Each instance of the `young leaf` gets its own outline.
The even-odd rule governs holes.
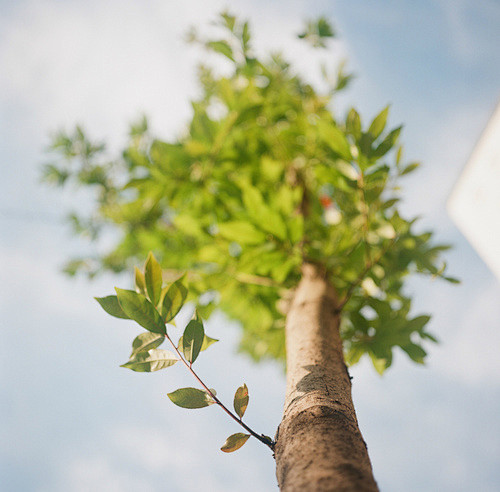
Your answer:
[[[251,434],[237,433],[228,437],[224,444],[221,448],[222,451],[227,453],[236,451],[244,445],[249,438]]]
[[[372,153],[372,157],[381,157],[387,153],[395,144],[397,140],[402,129],[401,126],[391,131]]]
[[[236,390],[234,398],[234,408],[237,414],[241,419],[245,412],[248,405],[249,399],[248,389],[245,383]]]
[[[227,42],[223,40],[218,40],[220,41],[211,41],[206,43],[206,46],[214,51],[223,55],[230,59],[232,61],[234,61],[233,54],[232,50],[230,46]]]
[[[162,294],[163,296],[161,308],[161,313],[165,323],[171,321],[178,313],[182,307],[186,299],[188,293],[187,289],[182,283],[181,279],[179,279],[167,288],[166,288]]]
[[[182,388],[175,391],[167,394],[171,401],[178,406],[184,408],[192,409],[201,408],[208,406],[215,403],[207,392],[194,388],[187,387],[189,388]]]
[[[337,154],[344,160],[349,161],[352,159],[349,142],[348,142],[344,133],[332,123],[328,123],[321,120],[318,124],[318,128],[319,134],[323,141]]]
[[[399,175],[402,176],[406,175],[412,172],[418,168],[420,164],[419,162],[413,162],[407,166],[401,171]]]
[[[351,108],[346,119],[346,129],[348,133],[350,133],[358,141],[361,137],[361,120],[358,112],[353,108]]]
[[[375,117],[370,126],[368,131],[372,136],[374,140],[380,135],[385,128],[389,110],[389,106],[387,106]]]
[[[150,252],[148,255],[145,266],[145,281],[147,292],[152,303],[155,307],[159,302],[162,288],[162,270],[160,265],[152,253]]]
[[[205,350],[214,343],[218,342],[219,340],[208,336],[205,334],[202,345],[200,350],[203,351]]]
[[[101,298],[95,297],[95,299],[101,306],[106,312],[112,316],[123,319],[131,319],[122,309],[119,304],[117,296],[113,295]]]
[[[140,271],[136,266],[135,269],[135,283],[136,291],[141,294],[145,296],[147,295],[144,273]]]
[[[183,352],[186,360],[190,362],[194,362],[198,356],[204,341],[204,329],[202,323],[197,320],[193,319],[188,324],[185,329],[183,336]]]
[[[214,343],[218,342],[220,340],[212,338],[206,335],[205,334],[203,341],[200,351],[204,351],[205,350]],[[178,341],[178,350],[182,352],[184,351],[183,338],[183,336],[181,336]]]
[[[235,241],[241,244],[259,244],[264,242],[266,238],[265,234],[257,229],[250,223],[242,221],[231,221],[219,224],[219,232],[221,236],[231,241]]]
[[[120,306],[127,316],[149,331],[155,333],[165,334],[166,330],[165,325],[160,315],[150,301],[140,294],[133,291],[115,288]]]
[[[138,354],[142,352],[147,352],[152,349],[155,349],[162,344],[165,338],[162,334],[153,333],[149,332],[144,332],[137,336],[134,340],[132,344],[132,352],[130,358],[134,357]]]
[[[152,372],[160,370],[175,364],[178,360],[174,353],[166,350],[158,349],[152,349],[147,352],[141,352],[120,367],[128,368],[137,372]]]

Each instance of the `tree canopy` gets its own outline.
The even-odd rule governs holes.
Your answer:
[[[95,208],[89,216],[71,215],[74,230],[97,240],[111,228],[117,241],[101,256],[71,260],[65,268],[70,275],[83,270],[92,276],[101,270],[121,271],[142,262],[149,251],[154,251],[161,264],[165,281],[175,281],[186,271],[190,295],[204,319],[217,307],[243,324],[240,349],[255,358],[284,358],[284,320],[287,303],[301,276],[301,267],[306,261],[321,266],[337,293],[342,317],[341,332],[348,364],[354,364],[366,353],[380,373],[391,365],[393,349],[399,346],[414,362],[422,363],[426,354],[421,342],[437,340],[425,329],[430,316],[411,317],[411,300],[404,292],[404,279],[414,272],[455,281],[447,276],[439,254],[448,247],[434,244],[431,232],[415,232],[415,218],[405,218],[398,211],[398,180],[416,169],[419,163],[405,163],[399,139],[402,127],[387,128],[388,106],[367,124],[353,107],[345,116],[336,114],[332,102],[337,92],[348,86],[351,76],[340,66],[334,81],[324,91],[306,82],[279,53],[260,57],[252,49],[249,25],[226,12],[219,17],[220,37],[205,39],[193,32],[190,39],[225,58],[231,73],[222,75],[204,65],[199,68],[200,97],[192,102],[192,118],[184,135],[169,142],[151,135],[146,118],[131,126],[129,141],[120,158],[108,159],[104,144],[92,142],[81,129],[56,135],[52,148],[59,158],[45,168],[45,179],[59,185],[76,184],[95,191]],[[300,37],[322,50],[335,32],[324,18],[310,23]]]

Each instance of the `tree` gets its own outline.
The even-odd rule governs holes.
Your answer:
[[[440,253],[448,247],[432,244],[431,233],[415,233],[414,220],[404,219],[398,211],[397,179],[417,169],[418,163],[403,164],[403,152],[399,142],[401,127],[387,131],[388,106],[366,126],[354,108],[343,118],[332,111],[332,96],[347,86],[352,76],[340,66],[334,79],[323,69],[327,89],[321,90],[305,82],[278,53],[259,59],[251,48],[249,25],[224,12],[219,20],[222,37],[203,39],[192,31],[191,40],[226,58],[228,74],[219,74],[204,65],[198,69],[202,95],[192,103],[193,113],[187,133],[170,143],[152,136],[145,118],[131,127],[129,143],[120,158],[108,161],[103,144],[91,142],[79,127],[71,134],[62,132],[54,138],[53,149],[61,158],[45,168],[45,178],[61,185],[73,182],[95,191],[95,209],[89,216],[71,215],[74,230],[97,240],[111,230],[116,241],[104,255],[70,261],[65,269],[70,274],[85,270],[91,277],[101,270],[122,271],[139,263],[152,250],[162,263],[159,282],[155,257],[149,255],[145,273],[135,271],[140,300],[126,290],[100,304],[115,315],[135,319],[151,333],[164,334],[158,323],[168,322],[176,294],[195,303],[197,312],[186,339],[176,349],[190,366],[206,340],[201,323],[216,307],[243,324],[240,348],[257,361],[263,358],[286,359],[287,381],[284,415],[274,442],[264,436],[262,440],[275,450],[278,480],[281,490],[376,490],[366,446],[360,433],[351,397],[351,381],[347,367],[368,356],[380,374],[391,365],[394,347],[400,347],[414,362],[423,363],[426,354],[421,342],[437,340],[425,330],[430,316],[410,317],[411,299],[404,294],[404,278],[416,272],[453,281],[438,264]],[[334,33],[325,18],[308,24],[301,38],[322,49]],[[134,352],[145,359],[158,345],[145,343],[148,350]],[[216,396],[207,388],[202,402],[216,403]],[[145,322],[140,312],[150,312]]]

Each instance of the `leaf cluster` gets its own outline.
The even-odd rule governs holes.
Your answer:
[[[138,372],[154,372],[171,366],[179,361],[183,362],[204,389],[188,387],[179,389],[167,394],[170,400],[179,407],[190,409],[197,409],[217,404],[251,434],[238,433],[231,435],[221,449],[225,452],[232,452],[240,448],[253,435],[273,450],[274,444],[270,438],[258,435],[241,421],[249,402],[248,387],[244,384],[236,390],[233,404],[236,415],[229,411],[216,396],[216,391],[207,387],[194,370],[193,365],[200,353],[219,340],[206,336],[201,316],[196,312],[185,328],[176,345],[167,330],[175,328],[175,318],[185,303],[187,296],[187,290],[181,278],[170,284],[163,286],[162,268],[152,253],[149,253],[143,272],[135,267],[135,291],[115,288],[117,294],[95,299],[109,315],[122,319],[132,320],[148,331],[139,334],[133,341],[129,361],[120,366]],[[166,339],[172,345],[174,352],[158,348]]]
[[[232,69],[224,76],[203,65],[198,72],[202,95],[192,103],[192,116],[185,134],[170,142],[151,136],[146,120],[133,125],[121,159],[107,161],[101,145],[91,143],[78,128],[74,135],[61,134],[55,139],[54,148],[62,159],[46,168],[46,178],[61,185],[72,181],[96,191],[96,207],[91,217],[92,237],[99,238],[101,226],[119,233],[119,240],[104,256],[76,260],[67,267],[70,273],[86,269],[91,275],[102,269],[121,271],[153,249],[163,265],[163,276],[174,279],[187,270],[192,294],[205,300],[196,307],[204,318],[217,306],[244,325],[240,348],[257,360],[263,357],[284,359],[284,320],[288,302],[300,278],[303,262],[320,264],[338,293],[347,358],[352,364],[368,353],[379,371],[391,365],[393,347],[399,347],[418,363],[425,356],[422,340],[435,340],[423,328],[428,317],[411,318],[410,299],[404,295],[404,279],[413,272],[447,278],[438,256],[447,247],[434,245],[431,233],[415,232],[414,219],[406,219],[398,211],[398,179],[416,170],[418,163],[403,163],[403,151],[399,142],[401,127],[388,127],[389,106],[366,124],[354,107],[343,117],[332,112],[333,90],[323,94],[296,74],[280,54],[257,58],[252,48],[249,25],[226,12],[219,19],[220,36],[204,40],[192,32],[191,39],[223,57]],[[309,24],[301,37],[321,46],[334,33],[324,18]],[[141,290],[155,309],[165,299],[157,281]],[[344,88],[349,78],[340,66],[336,89]],[[78,220],[80,230],[90,221]],[[160,317],[169,308],[160,306]],[[189,345],[194,355],[199,346]]]

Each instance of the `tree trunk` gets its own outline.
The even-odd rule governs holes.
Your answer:
[[[286,325],[287,385],[283,419],[279,427],[275,452],[277,467],[277,476],[280,490],[285,492],[368,491],[372,492],[378,490],[373,474],[365,443],[359,430],[351,395],[351,382],[344,360],[339,328],[340,316],[335,312],[336,300],[334,289],[316,267],[306,263],[303,268],[303,274],[288,312]]]

